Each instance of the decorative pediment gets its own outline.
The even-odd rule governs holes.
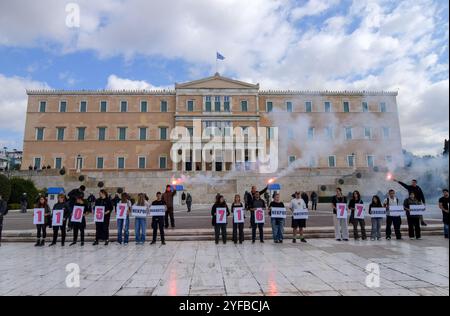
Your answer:
[[[175,84],[175,89],[259,89],[259,84],[252,84],[232,79],[220,76],[217,72],[214,76],[202,79],[180,84]]]

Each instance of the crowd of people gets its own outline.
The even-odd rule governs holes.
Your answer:
[[[125,208],[126,216],[117,219],[117,243],[127,245],[129,240],[130,217],[135,206],[147,209],[150,215],[152,207],[163,207],[165,212],[151,216],[151,227],[153,231],[151,244],[156,244],[159,230],[161,243],[165,245],[165,229],[175,228],[174,205],[175,188],[168,184],[164,193],[158,192],[152,203],[145,193],[138,194],[136,201],[124,192],[116,193],[113,198],[104,189],[100,190],[98,197],[91,195],[85,198],[85,187],[81,186],[65,194],[59,194],[57,202],[51,210],[45,196],[39,195],[35,208],[43,210],[45,221],[36,225],[36,247],[45,246],[47,227],[53,227],[53,238],[50,246],[56,245],[59,234],[62,247],[65,245],[67,231],[73,231],[73,238],[70,246],[76,245],[80,236],[80,244],[84,246],[86,223],[86,215],[94,212],[99,207],[104,213],[101,221],[95,221],[95,246],[102,242],[108,246],[110,239],[110,224],[111,216],[118,211],[118,204]],[[244,226],[246,214],[250,213],[251,242],[255,243],[258,237],[260,242],[264,243],[265,214],[270,217],[274,243],[284,243],[284,229],[289,210],[292,217],[293,243],[300,241],[306,244],[305,231],[309,209],[316,210],[318,197],[311,194],[311,200],[303,192],[295,192],[288,204],[283,203],[278,192],[274,193],[272,201],[267,201],[263,198],[268,192],[268,186],[259,192],[254,185],[250,191],[245,193],[243,202],[238,193],[229,207],[224,197],[218,193],[215,203],[210,210],[216,245],[221,239],[224,245],[227,241],[227,218],[232,215],[232,240],[235,244],[244,242]],[[383,218],[386,218],[385,239],[392,240],[392,225],[396,240],[401,240],[402,215],[394,210],[393,206],[401,206],[406,215],[409,239],[422,239],[421,226],[426,225],[422,216],[412,214],[411,209],[416,205],[425,205],[425,197],[416,180],[411,181],[411,185],[395,180],[408,191],[408,197],[402,202],[397,196],[395,190],[389,190],[385,199],[373,195],[367,210],[371,218],[371,240],[380,240]],[[334,215],[335,237],[336,241],[349,241],[349,224],[353,225],[353,236],[355,240],[367,240],[365,216],[361,216],[358,207],[365,204],[359,191],[354,191],[350,199],[343,195],[341,188],[336,188],[336,195],[332,197],[331,206]],[[139,245],[145,244],[147,231],[147,217],[135,217],[135,242]],[[439,207],[443,212],[444,234],[448,240],[448,226],[449,192],[444,188],[443,195],[439,200]],[[0,246],[3,220],[7,212],[6,202],[0,197]],[[62,224],[52,225],[53,214],[55,210],[62,211],[63,217]],[[81,221],[72,221],[72,214],[77,207],[83,210]],[[192,195],[183,193],[183,200],[191,213]],[[374,216],[373,212],[384,208],[384,216]],[[345,210],[345,215],[339,214]],[[307,205],[311,201],[312,206]]]

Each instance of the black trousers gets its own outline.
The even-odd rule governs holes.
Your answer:
[[[153,237],[152,241],[156,242],[158,229],[159,228],[161,239],[161,241],[165,241],[164,224],[164,217],[162,216],[154,216],[153,218],[152,216],[152,221]]]
[[[420,216],[409,216],[411,215],[407,216],[408,224],[409,237],[412,238],[421,238],[421,220]]]
[[[106,241],[109,240],[109,231],[110,221],[110,217],[105,216],[104,221],[105,222],[100,223],[96,223],[96,241],[102,240]]]
[[[85,225],[82,224],[84,223],[72,223],[73,231],[73,242],[77,242],[78,238],[78,234],[80,233],[80,238],[81,242],[84,242],[85,230]]]
[[[227,225],[225,224],[215,224],[214,229],[215,227],[215,242],[218,243],[219,241],[220,235],[222,236],[222,240],[225,244],[227,240]]]
[[[317,202],[314,202],[313,200],[312,205],[312,210],[317,210]]]
[[[350,222],[353,224],[353,229],[354,239],[359,239],[358,225],[359,226],[361,227],[361,235],[362,239],[367,239],[367,236],[365,226],[365,220],[363,219],[354,219]]]
[[[234,242],[238,242],[236,241],[243,242],[244,240],[244,223],[233,223],[233,233],[232,238]],[[239,239],[238,238],[238,232],[239,234]]]
[[[395,236],[396,234],[396,239],[401,239],[401,227],[402,221],[400,216],[387,216],[386,223],[386,237],[389,238],[391,237],[392,233],[392,225],[394,226]]]
[[[264,234],[263,230],[264,224],[262,223],[259,224],[255,223],[255,216],[254,212],[251,212],[251,216],[250,220],[252,232],[252,241],[255,241],[256,239],[256,231],[258,228],[259,232],[260,241],[263,241],[264,239]]]
[[[189,212],[191,212],[192,207],[192,203],[186,203],[188,211]]]
[[[0,244],[1,242],[2,235],[3,221],[3,216],[0,216]]]
[[[52,243],[56,243],[57,241],[58,233],[60,229],[61,231],[61,241],[63,245],[65,243],[66,235],[66,226],[67,222],[65,221],[63,221],[63,225],[61,226],[53,226],[53,238]]]
[[[169,226],[169,218],[170,216],[170,221],[171,227],[175,227],[174,212],[174,211],[173,207],[168,207],[168,208],[165,214],[165,227],[168,228]]]
[[[41,224],[43,225],[36,225],[37,231],[37,239],[43,238],[44,239],[45,239],[47,234],[46,231],[46,226],[47,228],[46,224]]]

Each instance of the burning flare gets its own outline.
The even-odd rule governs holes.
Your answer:
[[[272,178],[268,180],[268,184],[271,184],[275,182],[275,178]]]
[[[393,176],[392,173],[388,173],[386,177],[388,181],[389,181],[393,180]]]

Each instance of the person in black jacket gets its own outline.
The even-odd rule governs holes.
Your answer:
[[[165,245],[165,230],[164,232],[165,224],[165,216],[154,216],[153,215],[152,220],[153,238],[151,244],[152,245],[156,243],[157,239],[157,235],[158,227],[160,231],[161,241],[162,245]],[[151,206],[165,206],[167,212],[167,207],[166,203],[162,198],[162,194],[161,192],[157,192],[156,196],[156,200],[152,202]]]
[[[231,214],[223,196],[221,194],[218,198],[218,200],[213,206],[211,210],[212,221],[212,225],[215,229],[215,243],[218,244],[220,235],[221,233],[222,237],[223,244],[226,244],[227,238],[227,231],[226,233],[227,223],[221,224],[216,223],[217,209],[223,208],[226,209],[226,215],[227,217]]]
[[[363,219],[355,219],[355,210],[356,204],[362,204],[364,203],[361,198],[359,191],[354,191],[351,199],[348,205],[349,210],[351,210],[350,220],[348,221],[353,225],[353,229],[354,239],[359,241],[358,223],[361,228],[361,232],[362,240],[366,240],[367,236],[365,226],[365,220]]]
[[[8,212],[7,202],[4,200],[3,199],[3,198],[0,194],[0,247],[1,245],[2,232],[3,224],[3,220],[4,216],[6,216]]]
[[[84,193],[86,189],[87,188],[83,185],[79,186],[81,187],[71,190],[68,194],[68,201],[69,209],[72,210],[74,205],[75,205],[77,197],[80,196],[84,197]],[[70,232],[72,228],[72,224],[70,220],[68,223],[68,231]]]
[[[95,206],[102,206],[105,208],[104,221],[100,223],[98,221],[96,224],[96,237],[93,246],[98,245],[100,239],[101,240],[105,241],[105,246],[109,244],[109,235],[110,217],[113,210],[113,206],[111,200],[110,200],[106,191],[102,189],[99,194],[99,198],[95,202]]]
[[[411,182],[411,185],[408,185],[396,179],[392,179],[406,189],[408,192],[408,196],[412,191],[414,194],[416,199],[424,205],[426,204],[425,197],[423,192],[420,186],[417,185],[417,180],[413,179]],[[424,221],[422,216],[420,216],[420,221],[422,226],[427,226],[426,222]]]
[[[36,247],[43,246],[45,245],[45,241],[47,233],[46,230],[47,226],[51,226],[51,211],[47,203],[47,199],[43,196],[41,195],[36,205],[36,208],[40,208],[44,209],[44,217],[45,219],[44,224],[38,224],[36,225],[37,231],[37,241],[35,245]]]
[[[84,241],[86,224],[86,220],[85,216],[90,213],[91,210],[88,203],[84,198],[82,194],[80,193],[76,198],[74,206],[71,209],[71,216],[76,206],[80,206],[84,207],[84,210],[81,223],[75,222],[72,223],[73,231],[73,242],[68,246],[72,246],[77,244],[78,237],[78,233],[80,233],[81,242],[80,246],[84,246]]]
[[[301,195],[301,197],[305,203],[307,208],[309,208],[309,197],[307,193],[306,192],[302,192]]]
[[[317,208],[318,196],[316,192],[314,190],[311,194],[311,201],[312,205],[311,210],[315,210],[316,212]]]
[[[58,197],[58,202],[54,205],[53,210],[53,211],[58,210],[63,210],[63,222],[62,226],[53,226],[53,238],[52,243],[48,246],[52,246],[56,245],[59,230],[61,230],[61,246],[65,246],[67,220],[69,219],[70,215],[70,209],[67,202],[66,201],[66,196],[63,194],[59,194]]]
[[[264,223],[256,223],[255,211],[259,208],[263,209],[264,213],[266,210],[266,204],[264,200],[260,198],[260,193],[256,191],[254,198],[250,207],[250,211],[251,217],[250,219],[252,232],[252,243],[255,243],[256,237],[256,231],[258,228],[259,232],[260,242],[264,244],[264,234],[263,230],[264,226]]]
[[[408,223],[409,236],[411,240],[415,238],[419,241],[421,237],[420,216],[410,214],[410,206],[413,205],[422,205],[422,202],[417,199],[414,192],[410,192],[409,197],[409,198],[404,201],[404,209],[406,212]]]
[[[392,230],[392,226],[393,224],[395,233],[397,241],[402,239],[401,229],[402,221],[402,220],[401,216],[392,216],[389,209],[390,206],[398,206],[399,204],[399,200],[396,196],[396,194],[395,190],[391,189],[390,189],[388,193],[388,197],[384,200],[383,204],[384,208],[385,206],[387,211],[386,226],[386,238],[387,240],[391,240]]]
[[[240,195],[235,195],[235,197],[234,201],[231,206],[232,211],[233,215],[233,241],[236,245],[238,241],[238,239],[240,244],[242,244],[244,240],[244,223],[235,223],[234,220],[234,215],[235,209],[242,208],[245,206],[241,203],[241,199]],[[239,233],[239,238],[238,238],[238,231]]]

